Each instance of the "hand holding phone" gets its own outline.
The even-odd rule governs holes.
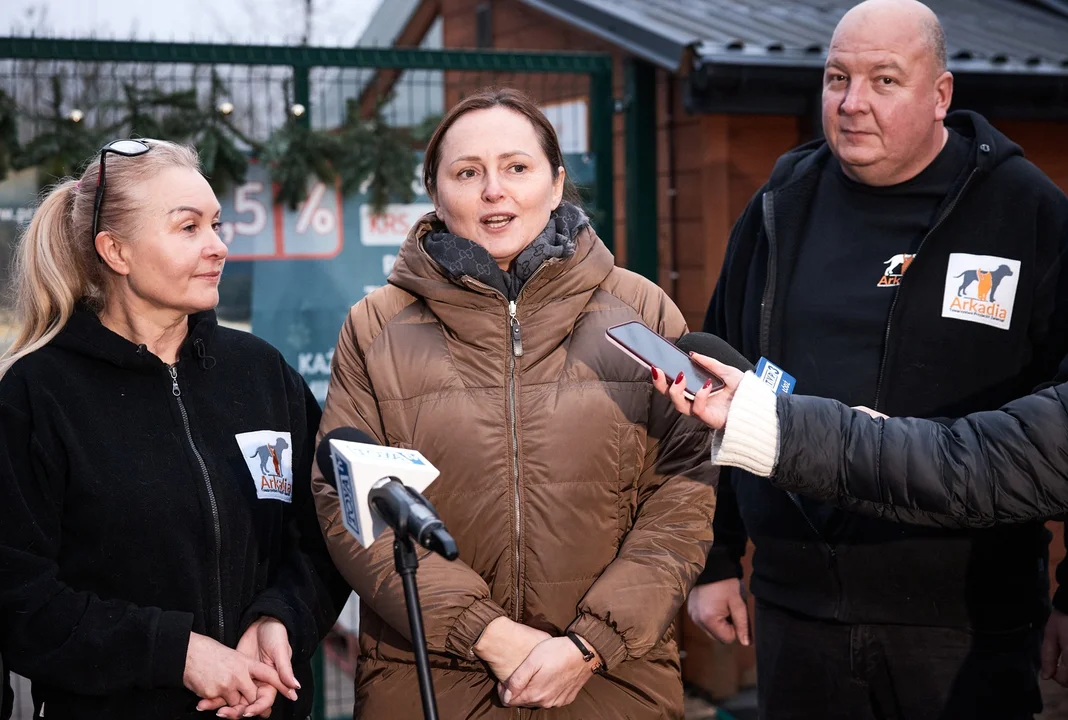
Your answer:
[[[670,342],[638,321],[633,321],[611,327],[606,330],[606,338],[637,362],[648,369],[655,367],[665,372],[670,382],[681,372],[685,378],[684,394],[689,400],[693,400],[696,394],[708,380],[712,380],[712,393],[717,392],[724,387],[723,381],[690,360],[689,356]]]

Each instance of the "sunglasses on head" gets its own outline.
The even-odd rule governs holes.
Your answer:
[[[147,153],[151,148],[147,141],[128,139],[114,141],[105,145],[101,150],[97,183],[94,202],[91,242],[95,244],[95,239],[99,231],[99,219],[105,183],[105,161],[107,153],[111,152],[124,157],[135,157]]]

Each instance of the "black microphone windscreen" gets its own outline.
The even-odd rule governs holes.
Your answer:
[[[323,438],[316,452],[316,463],[326,482],[331,486],[336,488],[337,484],[334,470],[329,441],[335,439],[345,441],[376,445],[380,444],[367,434],[353,427],[342,426],[329,431]]]
[[[675,345],[686,353],[693,352],[713,358],[724,364],[728,365],[745,372],[754,370],[753,364],[727,342],[715,335],[701,332],[691,332],[679,338]]]

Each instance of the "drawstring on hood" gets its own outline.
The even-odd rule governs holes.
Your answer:
[[[203,338],[198,337],[194,341],[194,347],[196,355],[199,360],[202,369],[207,370],[212,368],[215,366],[216,362],[215,358],[209,355],[207,355]]]

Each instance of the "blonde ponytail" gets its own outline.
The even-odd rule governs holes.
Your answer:
[[[16,253],[13,270],[15,307],[19,328],[15,341],[0,359],[0,378],[16,360],[47,344],[54,338],[70,318],[76,301],[84,295],[87,283],[81,259],[75,256],[71,213],[77,181],[66,180],[55,187],[40,204],[21,240]]]

